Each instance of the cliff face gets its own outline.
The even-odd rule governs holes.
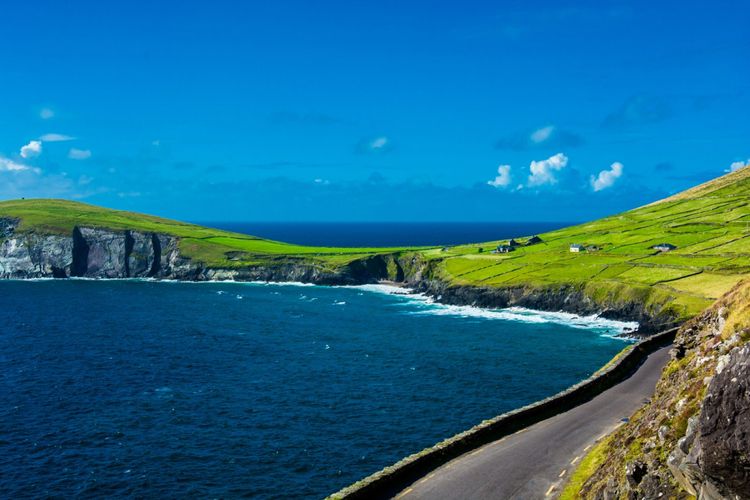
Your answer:
[[[378,255],[356,260],[346,266],[332,268],[307,260],[282,256],[263,265],[252,265],[235,268],[209,268],[180,255],[178,238],[169,235],[126,230],[122,231],[76,226],[69,235],[17,231],[19,220],[0,217],[0,279],[62,278],[71,277],[110,278],[161,278],[182,280],[295,281],[323,284],[356,284],[369,283],[384,279],[402,281],[406,275],[398,257],[393,255]],[[404,266],[409,268],[410,264],[404,260]]]
[[[750,343],[750,281],[739,285],[706,311],[679,330],[672,353],[672,359],[663,372],[654,396],[630,421],[615,432],[603,451],[604,460],[585,483],[580,493],[583,498],[688,498],[695,495],[700,499],[750,499]]]
[[[74,277],[109,278],[146,277],[193,279],[200,270],[188,260],[180,257],[176,238],[154,233],[147,234],[131,231],[115,231],[82,227],[75,227],[70,235],[23,233],[16,231],[18,220],[0,219],[0,278],[12,278],[23,279],[53,277],[57,278]]]

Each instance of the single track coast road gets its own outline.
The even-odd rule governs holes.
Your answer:
[[[556,497],[561,485],[590,447],[597,439],[609,433],[633,413],[652,395],[662,370],[669,358],[669,347],[664,347],[652,353],[632,376],[580,406],[536,424],[457,458],[440,467],[401,492],[397,497],[407,499],[539,499]]]

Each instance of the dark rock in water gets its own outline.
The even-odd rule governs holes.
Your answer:
[[[750,346],[746,345],[741,348],[736,348],[730,353],[727,361],[720,360],[717,371],[711,382],[700,414],[698,438],[702,452],[701,463],[703,472],[728,495],[735,495],[741,498],[750,498]]]

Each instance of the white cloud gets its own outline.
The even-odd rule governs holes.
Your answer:
[[[330,183],[330,181],[325,179],[319,178],[314,179],[314,181],[315,184],[325,185],[329,185]]]
[[[590,181],[591,186],[595,192],[611,187],[622,174],[624,166],[618,162],[611,163],[610,169],[601,171],[597,176],[591,176]]]
[[[90,150],[84,150],[75,148],[71,148],[68,154],[68,158],[76,160],[84,160],[89,158],[93,155]]]
[[[536,130],[530,134],[529,138],[533,143],[538,144],[542,143],[548,140],[556,128],[552,125],[550,125]]]
[[[750,165],[750,159],[749,159],[745,161],[736,161],[731,164],[729,170],[727,171],[732,172],[733,172],[740,169]]]
[[[554,184],[558,181],[555,175],[555,171],[559,171],[566,167],[568,163],[568,158],[562,153],[558,153],[545,160],[533,161],[530,164],[530,174],[528,178],[528,186],[538,186],[546,184]]]
[[[38,173],[40,169],[33,168],[16,162],[7,158],[0,157],[0,172],[11,172],[32,171]]]
[[[0,171],[21,171],[28,170],[29,167],[15,162],[9,159],[0,157]]]
[[[373,150],[379,150],[385,148],[388,144],[389,140],[386,136],[382,136],[374,139],[369,143],[369,148]]]
[[[27,144],[21,147],[20,152],[20,156],[26,159],[36,157],[40,155],[42,151],[42,141],[32,140]]]
[[[55,114],[53,110],[49,108],[42,108],[39,113],[41,118],[46,120],[52,118],[56,115]]]
[[[378,136],[374,137],[365,137],[355,144],[355,152],[362,154],[385,154],[391,151],[393,147],[390,139],[386,136]]]
[[[509,185],[511,181],[511,175],[510,173],[511,169],[511,165],[499,165],[497,169],[498,175],[493,179],[487,182],[488,185],[495,187],[505,187]]]
[[[55,133],[50,133],[42,135],[39,139],[44,142],[61,142],[75,140],[75,138],[67,135]]]

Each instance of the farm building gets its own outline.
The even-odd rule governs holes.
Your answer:
[[[577,244],[571,244],[569,248],[570,252],[577,253],[579,253],[585,250],[585,248],[583,245]]]
[[[494,253],[508,253],[514,251],[514,247],[509,245],[498,245],[496,249],[495,248]]]
[[[511,239],[508,244],[508,246],[513,247],[521,246],[520,245],[520,243],[515,240],[516,239]]]
[[[536,236],[534,236],[530,238],[529,239],[526,243],[527,246],[540,243],[543,241],[540,237]]]
[[[661,243],[656,245],[655,245],[651,248],[653,249],[662,252],[673,250],[677,248],[676,246],[669,243]]]

